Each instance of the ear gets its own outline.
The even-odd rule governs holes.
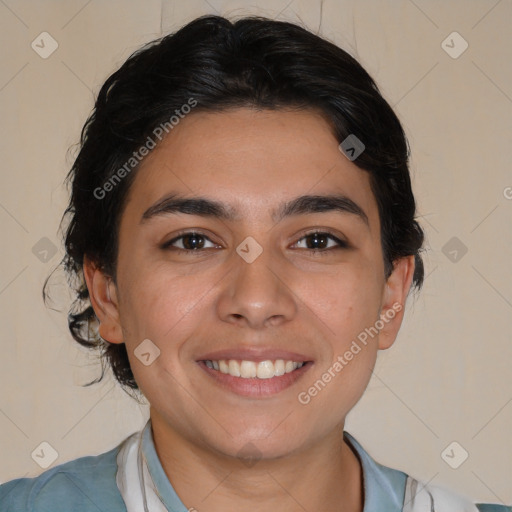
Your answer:
[[[414,255],[410,255],[399,259],[394,262],[394,267],[393,271],[387,280],[384,286],[383,296],[380,317],[384,326],[380,329],[379,336],[378,348],[382,350],[388,349],[394,343],[401,325],[404,316],[406,299],[410,289],[414,273],[415,263]]]
[[[119,318],[119,314],[117,294],[117,288],[111,277],[107,275],[85,256],[83,263],[84,276],[86,281],[92,306],[100,322],[99,331],[100,336],[105,340],[111,343],[123,343],[123,335]]]

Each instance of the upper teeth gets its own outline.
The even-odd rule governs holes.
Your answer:
[[[210,368],[218,370],[222,373],[231,375],[236,377],[249,378],[255,378],[266,379],[283,375],[303,366],[304,362],[287,361],[279,359],[274,361],[270,360],[262,361],[258,363],[253,361],[245,360],[240,361],[236,360],[220,360],[218,361],[206,360],[205,364]]]

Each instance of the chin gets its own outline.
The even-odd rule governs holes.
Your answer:
[[[222,442],[212,443],[214,447],[217,444],[217,449],[228,456],[242,459],[247,458],[250,460],[269,459],[275,459],[284,457],[296,451],[303,445],[306,440],[294,433],[289,432],[276,426],[275,421],[270,428],[241,428],[238,433],[230,429],[233,437],[225,437]]]

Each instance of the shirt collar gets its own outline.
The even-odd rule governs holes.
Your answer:
[[[382,465],[378,463],[368,454],[354,437],[347,432],[344,432],[344,438],[353,449],[358,457],[362,465],[364,493],[365,495],[363,512],[377,512],[383,510],[387,512],[401,512],[403,507],[405,488],[407,477],[405,473]]]
[[[364,492],[364,507],[363,512],[376,512],[384,510],[388,512],[401,512],[407,476],[405,473],[383,466],[375,462],[349,432],[344,432],[344,437],[358,457],[362,465]],[[142,432],[142,449],[147,462],[149,471],[156,487],[157,493],[169,512],[188,512],[188,510],[177,495],[164,470],[157,454],[151,428],[151,419],[149,419]]]
[[[188,510],[177,495],[164,470],[157,454],[151,428],[151,419],[149,419],[144,428],[142,435],[142,451],[147,462],[148,468],[156,488],[157,493],[169,512],[188,512]]]

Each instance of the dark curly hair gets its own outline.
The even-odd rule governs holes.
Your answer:
[[[391,274],[395,260],[410,255],[416,257],[412,288],[421,290],[425,271],[421,256],[424,234],[415,217],[416,208],[408,168],[409,148],[402,126],[389,104],[384,100],[372,78],[353,57],[332,43],[295,24],[253,16],[233,22],[219,16],[202,16],[189,23],[176,32],[151,42],[132,54],[124,64],[106,80],[99,92],[93,111],[82,129],[79,152],[65,181],[71,188],[71,197],[61,223],[69,219],[64,239],[66,253],[59,265],[65,269],[70,287],[77,293],[68,315],[69,329],[74,339],[86,348],[99,349],[102,366],[101,376],[86,386],[101,381],[108,365],[125,391],[139,390],[130,367],[125,344],[113,344],[102,339],[98,332],[98,320],[91,305],[83,273],[83,261],[85,255],[116,282],[116,265],[118,245],[118,230],[127,195],[137,170],[137,166],[109,192],[106,198],[100,200],[95,192],[111,179],[146,141],[156,127],[168,121],[172,115],[192,98],[198,103],[193,111],[219,111],[240,107],[263,109],[316,109],[328,121],[339,142],[352,134],[364,143],[365,150],[353,163],[370,174],[371,189],[377,201],[381,224],[381,236],[386,278]],[[42,290],[46,302],[48,278]]]

